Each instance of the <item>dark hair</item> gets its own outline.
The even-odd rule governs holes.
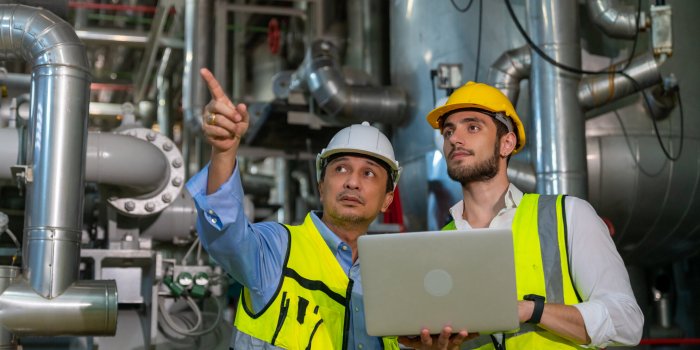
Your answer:
[[[385,192],[387,193],[393,191],[394,187],[394,183],[393,175],[394,173],[387,163],[379,158],[363,154],[347,152],[340,153],[334,154],[322,160],[320,179],[321,182],[324,179],[327,165],[333,160],[340,157],[349,155],[352,156],[361,157],[369,159],[375,162],[381,166],[387,173],[387,180]]]

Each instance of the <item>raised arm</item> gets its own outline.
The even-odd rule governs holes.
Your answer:
[[[202,68],[199,72],[205,81],[212,97],[211,101],[206,105],[203,115],[203,132],[208,142],[212,145],[211,162],[209,170],[207,189],[207,194],[213,193],[231,177],[236,164],[236,155],[242,138],[249,126],[249,118],[246,105],[241,103],[236,106],[225,94],[223,89],[208,69]]]

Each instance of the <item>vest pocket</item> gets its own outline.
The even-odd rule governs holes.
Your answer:
[[[344,313],[336,308],[331,308],[314,303],[314,301],[298,295],[295,300],[291,298],[285,298],[286,302],[280,313],[280,318],[282,322],[278,325],[279,329],[273,343],[276,346],[300,349],[333,349],[341,346],[344,322]]]

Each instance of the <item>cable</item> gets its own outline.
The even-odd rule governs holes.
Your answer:
[[[504,0],[509,13],[518,30],[531,48],[541,57],[549,63],[561,69],[578,74],[619,74],[630,80],[638,91],[642,90],[640,85],[630,76],[624,72],[631,64],[636,50],[638,39],[641,10],[641,0],[638,0],[638,7],[635,25],[637,29],[635,35],[631,53],[626,63],[622,69],[611,71],[593,71],[580,69],[568,66],[558,62],[549,56],[536,45],[528,35],[517,18],[511,5],[510,0]],[[659,134],[656,120],[653,115],[653,110],[649,102],[645,97],[644,100],[652,117],[652,121],[658,142],[664,154],[669,160],[674,161],[679,159],[682,151],[684,139],[684,115],[679,90],[677,96],[679,103],[681,118],[681,142],[677,156],[672,156],[663,143]]]
[[[653,109],[650,103],[647,98],[643,97],[643,99],[651,115],[652,122],[656,136],[658,142],[666,158],[673,162],[677,161],[680,157],[682,153],[684,141],[684,113],[682,105],[682,101],[680,95],[680,88],[677,88],[676,95],[679,102],[680,122],[680,143],[679,147],[678,152],[675,156],[672,156],[669,150],[667,150],[662,140],[659,132],[656,118],[653,113]],[[640,85],[637,81],[627,74],[621,71],[620,74],[630,80],[630,81],[635,87],[638,91],[642,90]]]
[[[640,171],[640,172],[649,177],[655,177],[661,173],[666,166],[665,162],[657,172],[652,174],[644,169],[639,162],[639,158],[638,154],[634,151],[630,142],[629,136],[624,125],[622,120],[617,110],[612,110],[617,119],[622,129],[624,137],[632,158],[636,166]]]
[[[200,336],[214,331],[218,326],[223,316],[222,306],[219,300],[215,297],[210,298],[215,301],[217,310],[216,317],[212,325],[203,330],[198,330],[203,324],[202,312],[197,304],[191,297],[187,296],[186,301],[194,313],[197,320],[194,326],[192,326],[188,329],[184,329],[177,324],[165,307],[164,301],[165,297],[159,297],[158,304],[159,311],[162,316],[162,320],[174,331],[185,336]],[[185,324],[189,323],[180,316],[178,319]]]
[[[561,69],[578,74],[590,74],[594,75],[601,74],[610,74],[621,73],[629,67],[633,59],[638,40],[640,16],[641,12],[641,0],[638,0],[638,9],[636,19],[636,31],[631,53],[625,65],[622,69],[614,71],[597,71],[585,70],[568,66],[557,61],[549,56],[536,45],[528,35],[517,18],[512,7],[510,0],[505,0],[505,4],[512,19],[518,30],[531,48],[542,58],[549,63]]]
[[[213,331],[218,327],[219,323],[223,317],[223,308],[220,302],[217,297],[212,297],[211,299],[215,301],[217,310],[216,317],[214,322],[209,328],[196,332],[191,332],[190,336],[191,335],[197,336],[199,335],[203,335],[209,333]]]
[[[466,7],[463,9],[459,8],[455,2],[455,0],[451,0],[451,2],[453,6],[456,10],[460,12],[465,13],[469,10],[472,5],[474,0],[470,0]]]
[[[435,85],[434,80],[437,75],[437,70],[435,69],[431,69],[430,72],[431,87],[433,100],[433,108],[437,107],[435,106],[437,102],[436,95],[436,89]]]
[[[198,240],[197,251],[196,260],[196,262],[199,266],[201,259],[202,246],[201,241]]]
[[[185,255],[182,259],[181,264],[183,265],[187,265],[186,263],[187,259],[192,252],[194,248],[199,242],[199,238],[197,237],[188,250]]]
[[[475,76],[474,81],[478,83],[478,78],[480,62],[481,47],[482,29],[483,7],[483,0],[479,0],[479,12],[478,31],[477,50],[476,57],[476,61]]]
[[[19,243],[17,238],[9,228],[8,226],[5,230],[5,231],[14,243],[17,249],[20,250],[21,250],[21,244]]]
[[[180,334],[188,336],[191,333],[196,331],[201,325],[202,320],[201,313],[198,307],[191,297],[187,296],[186,301],[187,303],[194,312],[197,319],[197,321],[194,326],[189,329],[185,329],[176,324],[168,311],[165,307],[164,302],[165,297],[159,297],[158,301],[158,305],[159,311],[166,323],[171,329]]]

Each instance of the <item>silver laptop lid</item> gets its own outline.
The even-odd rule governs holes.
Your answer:
[[[489,333],[519,328],[512,234],[510,230],[494,229],[476,229],[467,231],[431,231],[363,236],[357,241],[363,289],[367,332],[373,336],[402,335],[417,335],[422,328],[428,328],[431,333],[439,333],[445,325],[449,325],[455,330],[466,329],[470,332]]]

